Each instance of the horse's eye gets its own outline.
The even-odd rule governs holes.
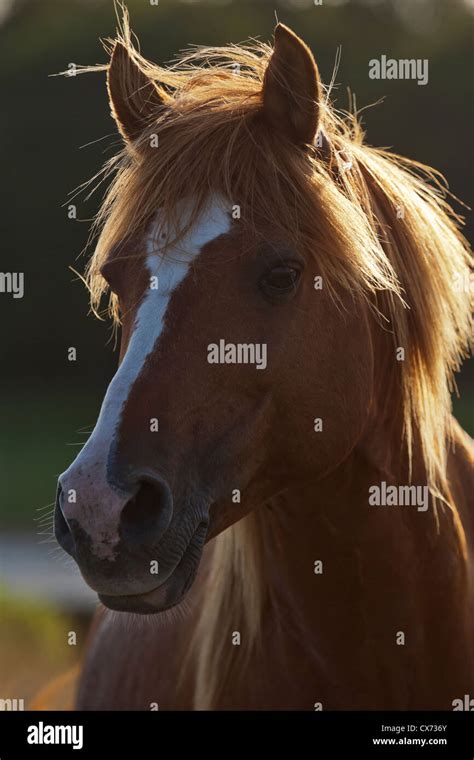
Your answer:
[[[297,267],[289,265],[277,265],[265,274],[261,280],[260,285],[265,294],[275,297],[284,296],[295,290],[297,284],[300,276],[300,271]]]

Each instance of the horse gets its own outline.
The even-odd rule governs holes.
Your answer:
[[[126,15],[114,38],[105,42],[111,59],[105,67],[111,112],[123,141],[121,150],[105,167],[110,183],[95,224],[97,243],[85,274],[95,315],[104,318],[103,297],[109,297],[108,313],[121,332],[119,367],[108,388],[94,430],[78,456],[59,479],[55,516],[55,536],[101,601],[90,630],[74,705],[81,710],[449,710],[474,688],[473,624],[474,456],[472,441],[451,414],[452,378],[469,352],[471,324],[470,289],[456,285],[469,277],[469,250],[439,174],[419,163],[367,145],[356,112],[337,112],[321,82],[313,53],[294,32],[279,22],[272,42],[192,49],[170,66],[156,66],[137,52]]]

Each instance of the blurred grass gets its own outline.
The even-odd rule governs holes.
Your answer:
[[[0,607],[2,622],[0,629],[0,662],[1,684],[0,699],[25,699],[24,708],[28,709],[31,700],[44,686],[79,662],[84,636],[84,623],[62,614],[53,608],[32,600],[28,601],[15,599],[0,587]],[[75,630],[77,638],[77,645],[69,645],[68,640],[68,633]]]
[[[89,435],[78,431],[85,430],[91,431],[96,421],[103,393],[100,386],[96,392],[78,393],[74,388],[51,391],[32,388],[29,392],[17,393],[12,389],[2,395],[0,406],[0,416],[2,423],[0,437],[0,475],[2,486],[0,494],[0,513],[3,527],[21,527],[36,533],[37,524],[34,520],[45,513],[37,510],[54,502],[58,476],[74,459]]]

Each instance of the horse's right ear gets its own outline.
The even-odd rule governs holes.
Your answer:
[[[119,130],[127,142],[136,140],[141,134],[152,118],[157,116],[162,108],[165,107],[169,98],[158,86],[155,82],[146,75],[132,58],[124,45],[116,41],[107,74],[107,85],[112,115],[116,122]]]

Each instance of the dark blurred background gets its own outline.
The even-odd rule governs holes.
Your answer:
[[[2,164],[1,271],[25,273],[25,294],[21,300],[0,293],[1,373],[0,515],[11,547],[3,568],[4,584],[36,597],[51,597],[47,560],[39,558],[43,570],[20,560],[37,542],[39,508],[53,501],[57,475],[67,466],[93,426],[104,391],[117,362],[109,325],[88,317],[88,294],[69,266],[82,271],[86,260],[82,255],[91,221],[103,194],[101,189],[87,202],[83,196],[69,201],[77,205],[77,220],[68,219],[68,194],[96,172],[118,143],[106,97],[104,72],[67,78],[49,76],[74,64],[106,63],[106,56],[98,39],[114,34],[116,22],[112,0],[0,0],[0,76],[2,103],[0,119]],[[348,107],[347,86],[356,94],[359,109],[385,97],[384,102],[363,112],[370,144],[384,146],[438,168],[444,173],[454,194],[470,205],[472,169],[472,3],[467,0],[324,0],[321,6],[310,0],[158,0],[128,0],[132,23],[145,56],[163,64],[189,44],[222,44],[256,37],[270,41],[276,15],[306,40],[315,53],[324,82],[330,81],[338,46],[342,46],[342,58],[333,93],[340,108]],[[429,83],[421,87],[414,81],[371,80],[368,76],[368,60],[381,57],[429,59]],[[473,391],[474,372],[471,361],[458,380],[462,398],[454,403],[456,414],[470,434],[474,434]],[[61,606],[76,593],[66,587],[50,601]],[[68,347],[77,349],[77,362],[68,361]],[[466,234],[472,239],[472,220],[467,219]]]

